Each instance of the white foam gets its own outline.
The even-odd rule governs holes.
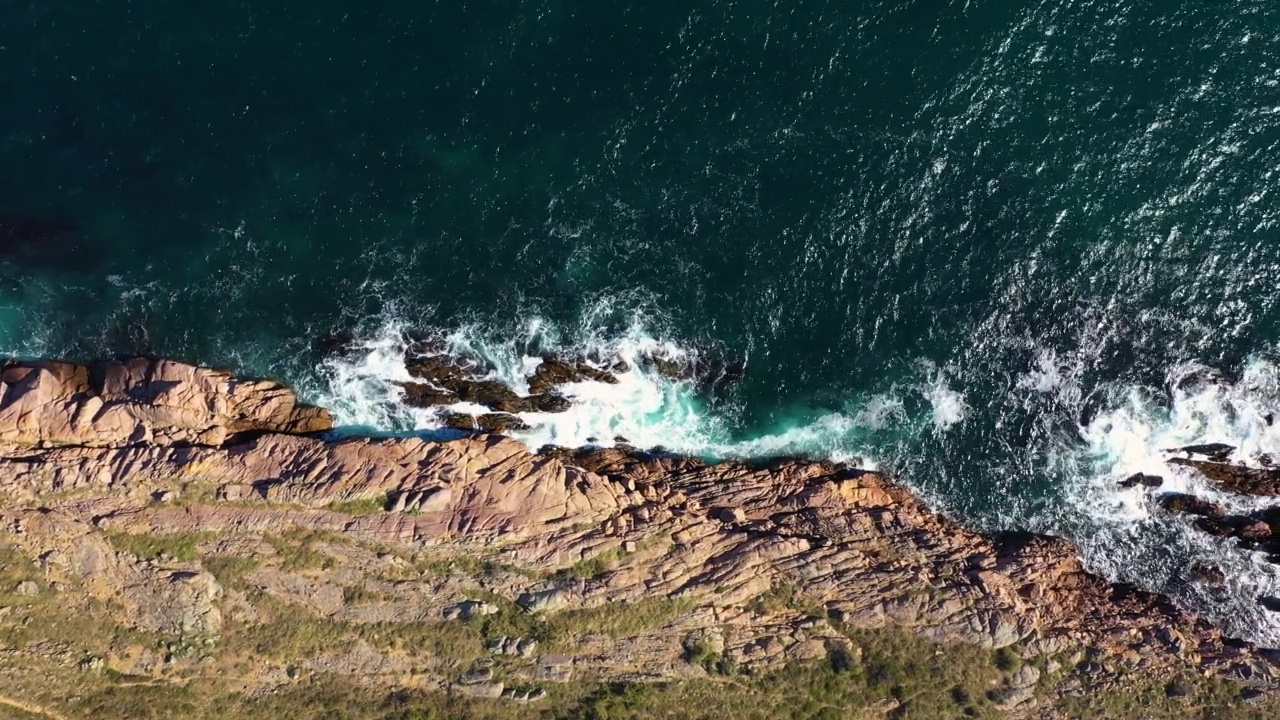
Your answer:
[[[1248,363],[1240,380],[1232,384],[1201,365],[1184,365],[1169,372],[1164,391],[1136,387],[1111,389],[1112,402],[1079,427],[1085,447],[1071,449],[1062,465],[1072,468],[1063,492],[1063,503],[1048,528],[1075,539],[1089,568],[1102,575],[1173,593],[1179,600],[1198,609],[1230,633],[1273,647],[1280,643],[1280,619],[1259,606],[1258,596],[1280,594],[1280,571],[1257,553],[1247,553],[1230,540],[1215,538],[1194,527],[1189,519],[1159,510],[1155,499],[1167,492],[1187,493],[1222,504],[1232,513],[1245,513],[1275,504],[1274,499],[1239,496],[1222,490],[1194,471],[1168,463],[1172,449],[1194,444],[1223,443],[1237,447],[1236,459],[1245,460],[1267,453],[1280,458],[1280,433],[1266,418],[1280,409],[1276,366],[1257,358]],[[1215,591],[1178,581],[1195,562],[1220,568],[1227,577],[1226,587]],[[1164,478],[1159,490],[1119,487],[1119,481],[1135,473],[1146,473]]]
[[[1107,387],[1092,389],[1100,407],[1083,425],[1071,421],[1082,408],[1081,359],[1040,350],[1025,375],[1010,387],[1036,415],[1038,446],[1028,448],[1027,470],[1061,485],[1026,508],[1014,501],[1000,525],[1066,536],[1078,545],[1087,568],[1101,575],[1170,593],[1231,633],[1268,644],[1280,644],[1280,624],[1256,602],[1259,595],[1280,595],[1280,578],[1274,565],[1193,527],[1188,519],[1159,511],[1148,488],[1120,488],[1118,481],[1137,472],[1162,476],[1165,485],[1153,494],[1183,491],[1219,502],[1238,513],[1270,505],[1267,499],[1238,497],[1214,487],[1194,472],[1168,464],[1169,448],[1220,441],[1238,447],[1242,460],[1266,453],[1280,460],[1280,428],[1266,421],[1270,412],[1280,416],[1280,369],[1260,359],[1250,363],[1237,383],[1226,382],[1203,367],[1188,365],[1170,371],[1165,388]],[[892,453],[912,452],[922,437],[943,434],[972,415],[967,399],[946,370],[928,362],[918,362],[914,379],[836,411],[795,413],[771,431],[746,433],[728,424],[732,417],[708,410],[690,382],[666,378],[643,359],[654,356],[695,359],[695,352],[652,331],[640,315],[623,328],[590,311],[569,331],[535,316],[504,332],[478,324],[460,326],[443,335],[446,353],[482,359],[494,378],[523,393],[543,353],[596,360],[601,368],[621,359],[630,367],[612,384],[583,381],[558,388],[572,403],[565,413],[521,413],[529,429],[511,433],[534,449],[548,443],[563,446],[612,445],[617,437],[637,446],[714,458],[800,456],[846,461],[871,468],[904,460],[900,457],[876,457],[870,441]],[[350,356],[324,363],[325,388],[312,399],[334,410],[340,423],[364,430],[429,431],[440,427],[436,410],[406,407],[399,383],[413,381],[403,362],[409,343],[404,322],[390,322],[372,334]],[[1217,567],[1227,575],[1226,587],[1212,590],[1178,580],[1197,561]],[[450,410],[480,414],[480,406],[456,405]],[[928,468],[928,458],[908,458],[916,468]]]
[[[969,408],[963,394],[950,388],[945,373],[926,361],[923,365],[929,376],[922,390],[923,395],[932,408],[931,419],[933,426],[938,430],[944,430],[965,420],[969,413]]]
[[[489,369],[488,376],[522,393],[528,392],[527,381],[547,351],[568,358],[598,359],[601,369],[622,359],[629,369],[614,373],[618,383],[587,382],[564,384],[556,390],[571,401],[568,411],[556,413],[528,412],[518,416],[530,428],[509,433],[534,449],[549,444],[572,447],[626,443],[645,448],[660,447],[673,452],[716,458],[742,458],[784,455],[817,457],[874,466],[874,461],[854,440],[859,431],[877,429],[905,417],[901,401],[885,396],[876,397],[859,413],[826,412],[747,439],[738,438],[720,415],[707,410],[690,382],[663,377],[645,358],[659,356],[677,360],[696,360],[696,352],[654,335],[640,316],[621,331],[604,327],[603,312],[589,312],[572,334],[539,317],[530,317],[514,332],[498,333],[480,324],[463,325],[443,334],[444,349],[450,356],[480,358]],[[437,410],[408,407],[400,383],[413,381],[404,364],[405,351],[411,344],[405,323],[398,320],[385,324],[345,356],[327,359],[321,368],[324,384],[311,398],[334,411],[339,425],[361,430],[428,431],[441,428]],[[478,405],[456,404],[448,411],[480,414],[488,410]]]

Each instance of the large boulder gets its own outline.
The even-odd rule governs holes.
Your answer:
[[[1224,462],[1209,461],[1184,458],[1173,458],[1168,461],[1172,464],[1190,468],[1212,481],[1220,487],[1231,492],[1242,494],[1260,496],[1280,495],[1280,468],[1256,468]]]
[[[0,365],[0,444],[47,447],[60,446],[116,447],[135,444],[220,446],[249,434],[262,433],[307,434],[332,430],[332,415],[326,410],[300,402],[293,391],[274,381],[241,380],[225,372],[162,359],[136,358],[87,366],[61,361],[7,361]]]
[[[541,394],[549,392],[561,385],[590,381],[614,384],[619,382],[617,377],[612,373],[581,362],[571,362],[552,357],[545,357],[529,380],[529,391],[534,394]]]

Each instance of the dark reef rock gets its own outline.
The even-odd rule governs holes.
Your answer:
[[[553,357],[545,357],[529,380],[529,392],[535,395],[545,394],[564,384],[592,381],[610,384],[618,384],[618,379],[613,373],[593,367],[585,363],[573,363]]]
[[[1215,503],[1191,495],[1180,493],[1171,493],[1159,497],[1157,501],[1161,508],[1170,513],[1194,515],[1211,518],[1221,518],[1226,516],[1226,512],[1223,507]]]
[[[426,382],[401,383],[407,402],[411,405],[424,408],[466,402],[482,405],[497,412],[510,414],[528,412],[560,413],[568,410],[571,404],[569,400],[552,390],[557,384],[587,380],[616,383],[617,379],[608,373],[583,365],[572,365],[558,361],[544,361],[530,381],[534,394],[522,396],[503,382],[485,377],[483,368],[476,362],[442,355],[406,358],[406,367],[411,375]]]
[[[359,342],[355,333],[348,331],[338,331],[319,336],[313,340],[313,350],[318,354],[325,357],[333,357],[350,359],[354,357],[358,349]]]
[[[1226,579],[1224,573],[1221,569],[1211,565],[1201,563],[1193,565],[1186,570],[1186,579],[1195,583],[1208,586],[1220,586],[1224,584]]]
[[[556,393],[544,393],[536,395],[531,395],[523,399],[530,409],[539,412],[554,413],[565,412],[572,406],[572,402],[563,396]]]
[[[451,389],[456,384],[474,379],[479,373],[479,364],[466,362],[444,355],[434,355],[430,356],[406,356],[405,365],[407,371],[413,377],[425,380],[442,388]]]
[[[449,405],[459,401],[458,396],[451,392],[440,390],[430,384],[409,382],[399,384],[405,393],[405,402],[411,406],[423,408],[428,408],[443,405]]]
[[[487,413],[479,415],[472,415],[464,413],[447,413],[442,415],[442,421],[448,427],[461,430],[496,433],[503,433],[511,431],[528,429],[527,425],[517,416],[506,413]]]
[[[1214,461],[1205,461],[1183,458],[1171,458],[1168,463],[1193,469],[1225,490],[1246,495],[1267,496],[1280,494],[1280,469],[1272,468],[1253,468],[1246,466]]]
[[[1136,473],[1128,477],[1118,483],[1121,488],[1131,488],[1139,486],[1151,488],[1159,488],[1163,483],[1163,478],[1153,475],[1141,473]]]
[[[1232,537],[1247,541],[1250,546],[1272,538],[1272,528],[1267,523],[1243,516],[1227,516],[1222,518],[1208,517],[1198,518],[1195,522],[1196,527],[1205,532],[1216,537]]]
[[[745,358],[728,358],[723,353],[715,351],[706,351],[677,357],[656,353],[642,356],[639,360],[641,364],[662,376],[672,380],[691,382],[698,393],[705,394],[712,394],[726,386],[737,382],[745,375],[747,362]]]
[[[1222,443],[1208,443],[1202,444],[1190,445],[1172,449],[1170,452],[1178,452],[1190,455],[1200,455],[1208,458],[1211,460],[1219,462],[1225,461],[1237,449],[1233,446]]]

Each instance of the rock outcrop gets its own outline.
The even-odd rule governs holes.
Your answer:
[[[803,661],[857,662],[856,632],[896,627],[931,641],[1017,651],[1051,665],[1074,664],[1048,686],[1037,668],[1011,674],[992,702],[1013,714],[1029,712],[1037,698],[1187,671],[1237,679],[1265,689],[1277,675],[1275,655],[1232,639],[1161,597],[1090,576],[1066,540],[1028,535],[980,536],[931,511],[889,477],[846,465],[790,459],[717,463],[623,448],[530,450],[514,440],[487,433],[439,443],[417,438],[325,438],[331,419],[281,386],[163,360],[137,360],[90,365],[7,362],[0,373],[0,544],[26,555],[65,605],[97,613],[128,629],[171,636],[184,648],[220,642],[230,617],[238,628],[266,627],[297,614],[344,627],[433,627],[462,622],[502,631],[476,647],[486,657],[501,657],[503,678],[461,656],[412,657],[369,644],[318,647],[245,681],[247,692],[278,686],[303,672],[337,673],[374,686],[413,675],[420,687],[533,702],[545,696],[535,685],[562,682],[624,682],[701,677],[730,668],[756,673]],[[557,648],[514,632],[539,633],[571,616],[605,624],[611,607],[626,615]],[[416,373],[459,397],[477,391],[457,366],[439,362]],[[117,671],[165,677],[148,651],[113,649]],[[1165,507],[1221,520],[1217,507],[1180,497]],[[185,677],[231,662],[208,650]],[[582,371],[553,364],[543,375],[547,383]],[[181,666],[181,654],[166,650],[169,666]]]
[[[162,446],[191,445],[220,446],[243,434],[270,432],[296,434],[326,432],[333,427],[329,411],[300,403],[292,391],[273,381],[242,381],[228,373],[165,360],[137,358],[88,366],[56,361],[7,361],[0,365],[0,444],[21,447],[55,447],[59,446],[116,447],[140,444]]]

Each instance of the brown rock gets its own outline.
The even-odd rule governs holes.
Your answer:
[[[1222,488],[1231,492],[1248,495],[1267,496],[1280,494],[1280,468],[1253,468],[1229,463],[1197,460],[1182,458],[1169,459],[1170,464],[1192,468]]]
[[[528,425],[516,415],[505,413],[487,413],[479,415],[472,415],[464,413],[447,413],[441,416],[442,422],[448,427],[465,430],[496,433],[504,433],[516,430],[523,430],[528,429]]]
[[[529,392],[536,395],[551,392],[557,387],[564,384],[592,381],[616,385],[619,379],[610,372],[595,368],[585,363],[573,363],[552,357],[546,357],[529,379]]]
[[[833,463],[792,460],[718,463],[624,448],[556,449],[534,454],[516,441],[483,433],[443,443],[414,437],[326,440],[262,427],[306,428],[308,414],[271,383],[245,384],[233,379],[198,392],[213,371],[157,369],[158,385],[132,370],[118,370],[110,384],[76,365],[5,365],[0,437],[29,441],[22,453],[0,456],[0,530],[59,587],[58,599],[87,596],[135,627],[182,636],[217,634],[224,613],[250,625],[281,609],[356,624],[378,624],[377,638],[394,622],[490,624],[522,609],[538,615],[671,600],[671,614],[627,638],[588,632],[566,647],[567,659],[534,661],[535,646],[508,637],[499,647],[503,680],[602,681],[706,676],[684,660],[683,638],[692,637],[754,671],[801,658],[853,657],[847,628],[898,627],[929,639],[1063,655],[1089,646],[1090,683],[1137,653],[1135,672],[1157,679],[1188,670],[1223,674],[1243,663],[1269,681],[1272,671],[1261,653],[1247,644],[1227,644],[1220,632],[1159,596],[1090,576],[1065,540],[1020,533],[985,537],[931,512],[891,478]],[[488,695],[505,690],[491,678],[459,683],[464,668],[422,654],[374,648],[363,640],[290,661],[310,673],[339,673],[377,686],[411,682]],[[1196,514],[1255,542],[1271,543],[1267,522],[1229,517],[1222,508],[1190,496],[1166,495],[1159,501],[1169,511]],[[107,536],[197,537],[196,560],[136,558],[115,548]],[[200,564],[207,556],[250,556],[262,565],[225,590]],[[432,386],[478,387],[468,368],[442,361],[417,373]],[[1028,670],[997,689],[1001,702],[1020,712],[1031,706],[1026,689],[1045,687]],[[389,497],[389,512],[338,513],[335,503]],[[102,446],[38,447],[68,433],[102,442]],[[184,443],[179,439],[228,437],[258,427],[241,443]],[[207,413],[188,415],[174,409],[198,396],[209,400]],[[155,492],[180,490],[181,502],[155,503]],[[258,596],[271,596],[277,605],[254,606]],[[137,429],[139,439],[115,446]]]
[[[1215,503],[1201,499],[1191,495],[1176,493],[1171,493],[1161,496],[1158,500],[1159,505],[1165,510],[1172,513],[1196,515],[1209,518],[1225,518],[1226,512],[1223,507]]]
[[[226,444],[245,434],[269,432],[293,434],[325,432],[332,428],[331,415],[325,410],[300,403],[292,391],[274,382],[239,380],[227,373],[164,360],[138,358],[126,361],[105,363],[94,368],[52,361],[6,361],[0,368],[0,443],[23,446],[78,445],[89,447],[115,447],[141,442],[157,445],[191,444],[216,446]]]
[[[425,408],[443,405],[449,405],[459,402],[459,397],[450,391],[440,390],[429,384],[408,382],[399,384],[405,393],[405,403],[411,406]]]

